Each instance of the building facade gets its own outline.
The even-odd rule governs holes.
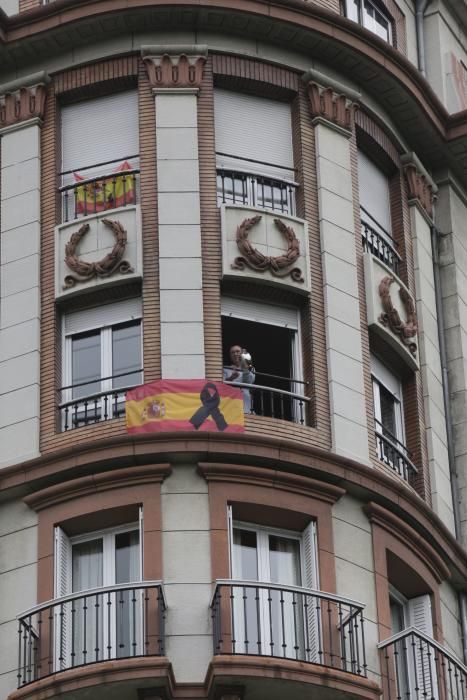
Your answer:
[[[274,0],[151,0],[54,0],[1,0],[0,25],[0,699],[127,700],[306,698],[464,700],[467,694],[467,233],[467,13],[458,0]],[[171,431],[129,435],[125,423],[125,391],[159,379],[241,383],[246,431]],[[256,372],[231,369],[230,347],[249,350]]]

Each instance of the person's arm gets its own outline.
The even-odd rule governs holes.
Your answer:
[[[249,368],[244,369],[242,373],[242,380],[244,383],[253,384],[255,381],[255,372],[253,367],[249,367]]]
[[[226,381],[235,381],[240,376],[238,371],[237,371],[232,367],[223,367],[223,380]]]

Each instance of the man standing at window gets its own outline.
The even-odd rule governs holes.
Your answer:
[[[223,368],[223,379],[228,382],[237,383],[253,384],[255,380],[255,372],[248,353],[238,345],[235,345],[230,348],[229,353],[231,364]],[[246,388],[242,388],[244,408],[244,413],[248,414],[252,412],[251,392]]]

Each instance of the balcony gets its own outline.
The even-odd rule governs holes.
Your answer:
[[[101,662],[139,657],[164,656],[164,632],[166,605],[162,583],[158,581],[122,584],[79,592],[41,604],[18,616],[18,688],[56,673]]]
[[[361,222],[362,248],[364,252],[369,252],[384,263],[399,277],[399,267],[402,259],[396,249],[397,244],[389,233],[383,229],[373,217],[361,206],[362,217]]]
[[[242,158],[240,163],[251,162],[251,171],[246,170],[239,166],[238,168],[222,167],[217,167],[217,195],[218,205],[225,204],[234,204],[262,208],[289,216],[295,216],[296,211],[295,200],[295,192],[298,185],[293,179],[294,171],[284,167],[249,159]],[[257,174],[257,169],[273,172],[280,170],[284,171],[284,178],[275,175]],[[235,156],[217,152],[217,157],[224,157],[235,162]]]
[[[302,425],[311,425],[310,409],[311,405],[311,398],[296,390],[299,384],[304,391],[309,383],[300,380],[270,375],[258,372],[256,376],[263,376],[277,384],[285,384],[290,388],[284,389],[255,383],[251,384],[240,382],[233,382],[225,381],[225,383],[242,389],[245,405],[250,406],[249,414],[279,419]],[[249,400],[244,399],[249,396]]]
[[[408,482],[417,474],[418,470],[411,460],[411,452],[388,430],[377,420],[375,420],[375,434],[378,458],[395,472],[403,479]]]
[[[411,627],[380,643],[383,684],[384,700],[442,700],[465,700],[467,693],[467,667],[437,642],[416,629]]]
[[[134,155],[116,160],[108,161],[70,171],[65,171],[58,174],[64,183],[59,189],[61,197],[62,222],[66,223],[82,217],[95,214],[117,208],[136,204],[138,199],[138,185],[139,167],[133,167],[133,163],[139,163],[139,155]]]
[[[211,605],[213,628],[214,655],[251,655],[287,659],[310,663],[367,678],[363,610],[363,604],[336,595],[300,587],[250,581],[218,580],[216,586]]]

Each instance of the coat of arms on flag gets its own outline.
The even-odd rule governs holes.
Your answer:
[[[190,380],[161,380],[140,386],[127,392],[125,405],[127,432],[134,433],[158,431],[187,431],[244,432],[244,422],[243,398],[241,390],[227,384],[200,379]]]
[[[124,174],[125,172],[133,170],[129,161],[125,161],[115,169],[111,175],[101,179],[84,182],[82,186],[78,184],[87,179],[78,173],[73,173],[74,181],[79,185],[75,189],[75,213],[88,215],[131,204],[135,202],[135,184],[134,173]]]

